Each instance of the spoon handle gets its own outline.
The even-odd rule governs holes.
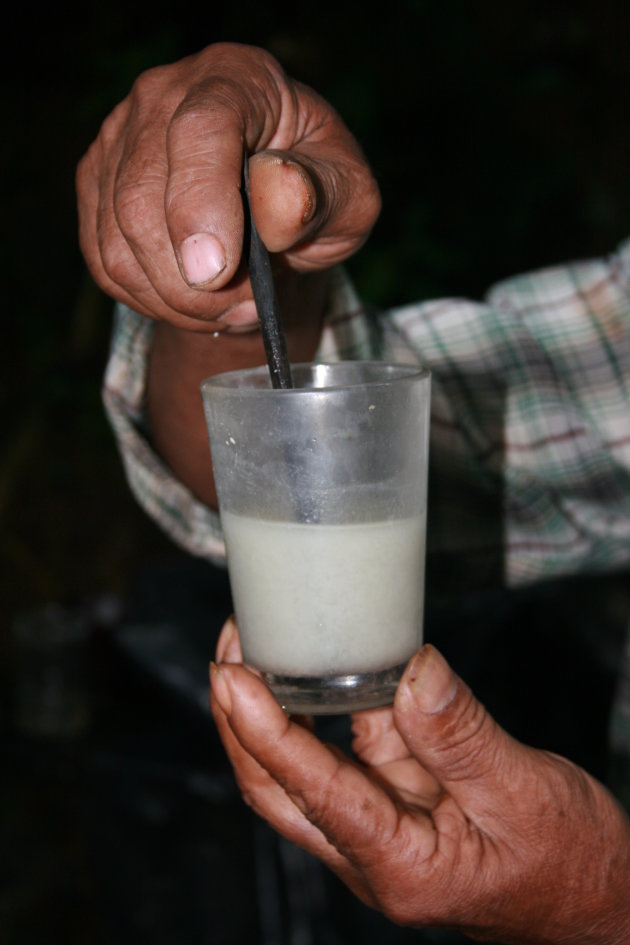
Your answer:
[[[285,389],[294,387],[281,315],[268,252],[255,227],[251,206],[249,183],[249,163],[247,155],[244,155],[244,191],[249,233],[248,262],[249,273],[271,379],[272,387]]]

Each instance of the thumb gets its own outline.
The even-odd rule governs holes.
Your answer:
[[[320,269],[342,262],[358,249],[368,236],[380,209],[380,196],[377,185],[367,165],[344,138],[342,146],[333,135],[331,140],[308,144],[286,151],[268,149],[253,156],[250,162],[250,182],[254,220],[262,241],[271,252],[281,253],[293,268],[304,271]]]
[[[263,242],[270,252],[285,252],[315,234],[322,211],[323,202],[316,177],[306,161],[289,152],[267,150],[252,156],[250,163],[250,185],[253,215],[256,227]]]
[[[425,645],[408,664],[397,691],[394,708],[394,721],[411,754],[431,773],[462,809],[475,821],[475,815],[493,811],[498,798],[510,785],[514,788],[521,761],[527,766],[526,756],[530,750],[507,734],[494,720],[465,684],[452,670],[442,655],[432,645]]]

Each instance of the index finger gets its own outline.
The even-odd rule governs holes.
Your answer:
[[[244,221],[241,187],[244,140],[244,129],[236,107],[229,107],[212,87],[212,83],[204,83],[203,92],[196,86],[180,103],[161,135],[157,133],[152,122],[139,122],[133,134],[128,133],[116,176],[114,199],[116,220],[137,261],[151,283],[172,295],[201,288],[219,289],[234,277],[241,261]],[[142,78],[145,83],[152,81],[151,75]]]
[[[420,861],[430,856],[436,849],[436,834],[432,821],[416,812],[412,815],[396,803],[386,788],[372,779],[357,765],[322,743],[309,731],[292,721],[280,707],[264,684],[238,665],[222,663],[220,670],[227,692],[227,701],[223,706],[231,731],[241,746],[279,785],[303,814],[340,853],[362,873],[370,875],[378,859],[380,872],[385,859],[397,859],[402,849],[413,850],[414,860]],[[264,800],[259,805],[259,813],[266,817],[274,811],[266,811]]]
[[[371,892],[360,872],[347,859],[304,814],[301,809],[268,770],[254,758],[241,742],[233,730],[219,699],[224,683],[224,665],[211,664],[210,674],[211,686],[211,707],[221,739],[233,767],[236,779],[246,802],[276,830],[288,839],[318,858],[332,870],[367,904],[375,905]]]
[[[180,105],[170,122],[167,135],[168,179],[165,197],[165,208],[168,230],[183,277],[190,285],[213,288],[222,287],[233,277],[241,260],[244,226],[244,216],[241,188],[246,129],[242,115],[247,105],[229,101],[228,93],[219,80],[205,82],[192,91]],[[230,88],[229,92],[236,98],[239,90]]]

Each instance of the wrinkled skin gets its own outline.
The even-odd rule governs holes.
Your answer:
[[[283,713],[257,674],[242,665],[237,629],[231,620],[224,627],[211,670],[211,707],[246,803],[286,837],[304,847],[330,867],[363,902],[383,912],[394,922],[414,926],[453,926],[476,940],[541,945],[550,943],[614,945],[630,942],[630,822],[604,786],[567,760],[520,744],[500,728],[432,646],[424,646],[408,665],[392,707],[357,713],[353,719],[355,760],[318,741],[308,725]]]
[[[355,140],[332,108],[313,91],[287,77],[277,62],[263,50],[234,44],[216,44],[178,62],[147,71],[138,77],[130,94],[111,113],[77,169],[80,246],[93,277],[106,293],[148,316],[194,331],[247,330],[257,327],[250,286],[242,265],[243,208],[240,190],[244,150],[251,156],[250,185],[255,222],[281,273],[318,273],[349,257],[363,244],[381,208],[378,188]]]
[[[311,361],[320,339],[330,267],[350,257],[365,241],[380,211],[380,192],[359,147],[337,113],[312,90],[286,76],[278,63],[261,48],[219,43],[181,61],[141,73],[130,93],[105,120],[99,134],[78,166],[76,178],[80,245],[90,272],[105,293],[156,321],[147,373],[147,410],[154,448],[183,484],[208,506],[217,506],[199,385],[206,376],[266,363],[251,287],[242,257],[244,216],[241,188],[244,153],[249,155],[251,202],[257,229],[270,252],[291,362]]]

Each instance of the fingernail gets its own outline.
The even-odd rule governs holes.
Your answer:
[[[229,618],[224,624],[219,636],[217,643],[215,655],[217,663],[220,663],[224,661],[225,652],[234,636],[234,624],[232,618]]]
[[[197,233],[186,238],[180,245],[179,252],[181,264],[184,276],[190,286],[201,286],[213,281],[226,266],[225,252],[221,244],[216,237],[207,233]]]
[[[231,616],[224,625],[219,636],[217,643],[215,658],[217,663],[230,662],[240,662],[241,655],[239,643],[236,636],[234,619]]]
[[[297,161],[287,157],[278,155],[272,151],[267,154],[257,156],[257,162],[261,165],[281,167],[284,171],[288,171],[299,179],[298,192],[302,202],[302,212],[301,221],[304,226],[313,218],[316,208],[316,193],[313,182],[303,166]]]
[[[433,714],[440,712],[453,700],[457,687],[457,678],[446,661],[438,651],[430,645],[425,645],[412,660],[406,672],[408,688],[413,695],[416,706],[424,713]]]
[[[229,688],[224,674],[219,667],[212,661],[210,664],[210,681],[212,692],[221,709],[226,715],[230,715],[232,706],[231,696]]]
[[[245,328],[250,330],[258,325],[258,312],[254,300],[246,300],[235,305],[224,314],[220,316],[219,320],[222,324],[235,328]]]
[[[314,214],[316,205],[315,194],[312,183],[302,167],[296,162],[290,161],[286,161],[286,166],[295,171],[298,175],[303,185],[303,205],[302,224],[309,223]]]

